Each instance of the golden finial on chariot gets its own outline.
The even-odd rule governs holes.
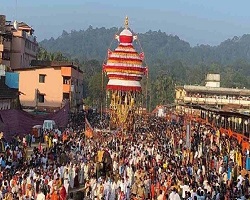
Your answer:
[[[125,29],[128,29],[129,27],[129,20],[128,16],[126,16],[124,26],[125,24]]]

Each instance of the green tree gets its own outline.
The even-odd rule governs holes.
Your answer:
[[[70,59],[62,54],[61,52],[53,52],[55,53],[49,52],[45,49],[41,47],[39,47],[37,55],[37,60],[50,61],[69,61]]]
[[[151,83],[150,88],[150,105],[151,109],[152,109],[158,105],[162,105],[166,104],[173,103],[174,99],[174,83],[172,77],[166,74],[161,74],[163,75],[158,76],[156,80]]]

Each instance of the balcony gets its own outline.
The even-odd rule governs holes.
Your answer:
[[[36,51],[33,51],[33,50],[26,47],[25,48],[25,53],[31,56],[35,59],[36,55]]]
[[[9,50],[11,50],[11,42],[9,41],[4,41],[3,45],[4,43],[4,49]]]
[[[4,50],[2,54],[2,59],[5,60],[10,61],[10,51],[6,50]]]
[[[179,101],[183,101],[185,103],[191,103],[207,105],[223,105],[232,104],[239,105],[248,106],[250,105],[250,101],[249,100],[233,99],[228,98],[230,99],[210,98],[192,97],[183,97],[185,98],[181,98],[177,99],[178,103]]]
[[[26,39],[34,43],[37,43],[36,36],[31,35],[24,31],[22,31],[22,36]]]
[[[71,90],[71,85],[69,84],[63,84],[63,93],[69,93]]]

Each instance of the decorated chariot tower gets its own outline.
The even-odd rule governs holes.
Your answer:
[[[104,71],[108,77],[108,82],[106,88],[107,91],[110,95],[111,100],[110,105],[110,123],[112,128],[132,129],[130,128],[133,127],[134,118],[137,107],[137,96],[141,93],[142,89],[140,82],[147,71],[147,68],[143,64],[144,54],[143,52],[139,53],[134,49],[133,43],[137,38],[137,36],[133,34],[129,28],[129,24],[128,17],[126,17],[125,22],[125,28],[120,34],[115,36],[118,41],[118,47],[113,51],[109,49],[108,52],[108,56],[103,68]]]

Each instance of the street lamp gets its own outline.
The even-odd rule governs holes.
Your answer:
[[[224,121],[225,119],[222,115],[221,120],[221,125],[222,123],[224,128],[225,126],[225,122]]]
[[[237,131],[238,119],[236,116],[234,119],[234,130]]]
[[[234,130],[237,131],[238,119],[236,116],[234,119]]]
[[[245,127],[245,131],[247,134],[248,130],[248,120],[246,120],[244,121]],[[244,130],[243,133],[244,135]]]
[[[228,121],[228,126],[229,124],[228,128],[231,128],[231,123],[230,125],[231,118],[229,116]]]
[[[216,125],[219,126],[219,121],[220,115],[217,115],[216,118]]]
[[[211,116],[212,116],[211,112],[209,112],[208,117],[208,122],[212,121],[211,120]]]
[[[216,115],[214,113],[212,116],[212,119],[211,122],[213,126],[214,122],[216,126]]]
[[[241,126],[242,122],[242,118],[238,118],[239,127],[239,131],[240,131],[244,132],[242,130],[242,124]],[[244,125],[243,124],[243,126],[244,126]],[[245,133],[243,133],[243,134],[244,134]]]

